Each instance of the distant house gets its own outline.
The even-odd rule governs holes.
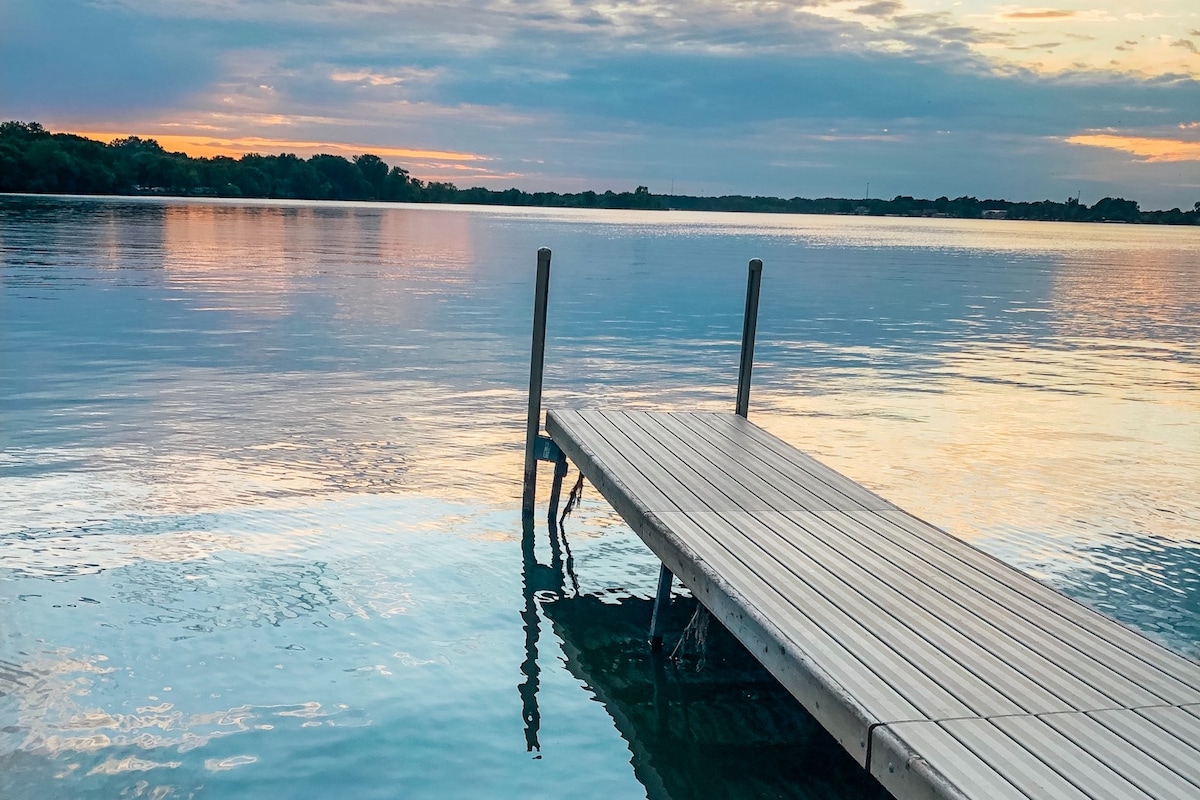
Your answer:
[[[1006,210],[989,209],[982,212],[982,218],[987,219],[1006,219],[1008,216],[1008,211]]]

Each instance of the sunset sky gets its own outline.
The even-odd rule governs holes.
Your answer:
[[[1140,200],[1144,208],[1190,207],[1200,199],[1200,4],[1194,0],[1086,0],[1041,6],[974,0],[801,0],[797,2],[634,0],[589,3],[560,0],[2,0],[0,7],[0,116],[106,139],[131,134],[157,138],[165,147],[194,155],[291,152],[374,153],[422,178],[495,188],[629,190],[641,183],[658,193],[861,197],[902,195],[1061,200],[1078,193],[1088,205],[1108,194]]]

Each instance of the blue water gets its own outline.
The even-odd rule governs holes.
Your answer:
[[[861,772],[732,644],[715,632],[707,650],[656,665],[640,641],[658,564],[590,487],[560,542],[539,528],[535,551],[523,553],[518,506],[534,255],[540,245],[554,249],[546,403],[729,409],[732,404],[747,259],[766,261],[751,418],[912,511],[1194,658],[1200,657],[1200,268],[1200,230],[1142,226],[362,205],[0,197],[0,797],[663,797],[861,797]]]

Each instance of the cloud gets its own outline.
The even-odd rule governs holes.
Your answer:
[[[371,72],[366,70],[350,71],[343,70],[331,73],[330,79],[336,82],[359,82],[366,83],[372,86],[389,86],[403,83],[403,78],[397,76]]]
[[[35,108],[49,101],[78,112],[124,113],[179,102],[210,83],[220,71],[219,56],[205,41],[206,29],[200,25],[185,38],[160,21],[118,13],[70,0],[6,0],[0,32],[0,97],[6,109]]]
[[[1063,140],[1070,144],[1111,149],[1129,153],[1146,162],[1182,162],[1189,161],[1200,162],[1200,141],[1113,134],[1081,134],[1067,137]]]
[[[1078,12],[1071,10],[1041,9],[1030,9],[1005,13],[1002,16],[1007,19],[1032,20],[1044,20],[1061,19],[1075,17]]]
[[[1196,55],[1200,55],[1200,50],[1198,50],[1196,45],[1191,41],[1187,39],[1180,39],[1172,42],[1170,46],[1182,48]]]
[[[1017,51],[1032,50],[1052,50],[1062,45],[1062,42],[1048,42],[1021,46],[1010,46],[1009,49]]]
[[[523,186],[563,189],[632,186],[671,176],[695,190],[838,194],[838,181],[868,173],[900,193],[970,193],[1017,196],[1059,196],[1067,161],[1099,182],[1136,179],[1122,150],[1068,145],[1065,137],[1112,130],[1148,138],[1195,115],[1198,82],[1183,73],[1194,57],[1132,22],[1104,26],[1105,12],[1005,7],[1011,16],[906,12],[901,0],[810,0],[782,3],[771,0],[629,0],[603,5],[555,0],[341,0],[329,3],[303,0],[7,0],[5,28],[0,28],[0,92],[7,114],[58,126],[190,138],[189,147],[225,148],[232,153],[318,146],[342,153],[374,152],[457,182],[521,180]],[[1126,36],[1162,61],[1153,80],[1120,73],[1132,60],[1096,68]],[[1165,194],[1177,190],[1156,173],[1138,186]],[[439,160],[438,153],[470,154],[479,160]],[[1195,174],[1169,177],[1171,181],[1196,184]]]
[[[878,0],[852,9],[853,13],[866,16],[885,17],[890,17],[895,15],[904,9],[903,3],[898,0]]]

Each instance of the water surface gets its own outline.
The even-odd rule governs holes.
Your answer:
[[[298,203],[2,197],[0,205],[0,795],[7,797],[452,797],[861,797],[860,771],[719,631],[675,661],[654,662],[639,639],[658,564],[591,488],[559,539],[539,528],[535,550],[524,549],[518,510],[534,255],[541,245],[554,249],[546,403],[721,410],[732,408],[747,259],[766,261],[751,418],[897,503],[1193,658],[1200,657],[1200,350],[1200,230],[1146,226]]]

